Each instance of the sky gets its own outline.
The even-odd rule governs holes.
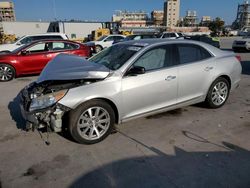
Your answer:
[[[68,20],[72,19],[81,20],[87,20],[110,21],[113,14],[115,10],[121,10],[134,11],[143,10],[149,13],[153,10],[163,10],[163,6],[164,0],[12,0],[15,5],[16,17],[18,21],[36,21],[40,20],[45,21],[51,21],[56,19],[59,20]],[[181,10],[180,12],[181,16],[185,16],[185,12],[188,10],[196,10],[199,18],[203,16],[210,16],[213,18],[217,17],[221,17],[227,24],[231,24],[235,20],[237,11],[237,7],[238,3],[242,3],[244,0],[181,0]]]

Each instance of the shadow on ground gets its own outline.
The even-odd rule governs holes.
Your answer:
[[[250,187],[250,181],[249,177],[250,171],[250,152],[244,149],[232,144],[224,142],[221,145],[213,144],[223,148],[226,151],[208,152],[191,152],[185,151],[178,147],[174,147],[175,155],[168,155],[155,148],[146,146],[132,138],[131,139],[155,153],[155,155],[149,156],[125,159],[108,164],[83,175],[73,182],[70,187],[72,188],[77,187],[100,187],[104,188],[117,187],[123,188],[132,187],[141,187],[145,188],[158,187],[187,187],[196,188],[204,187],[208,188],[221,187]],[[189,138],[196,141],[209,144],[208,141],[194,134],[184,131],[183,132],[184,135]]]
[[[17,128],[23,130],[27,129],[26,128],[26,123],[22,116],[21,109],[19,103],[20,105],[20,98],[19,93],[8,105],[8,107],[10,114],[12,118],[16,123]]]

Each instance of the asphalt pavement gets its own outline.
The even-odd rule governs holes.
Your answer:
[[[213,188],[220,187],[236,187],[245,188],[250,187],[250,144],[249,140],[250,126],[250,53],[241,53],[243,69],[242,81],[240,87],[230,95],[229,99],[225,106],[219,109],[212,110],[196,105],[128,122],[119,126],[117,133],[111,135],[100,143],[93,145],[81,145],[74,142],[67,136],[53,133],[49,135],[50,145],[44,144],[47,136],[44,132],[42,136],[37,132],[26,132],[22,130],[24,123],[21,117],[17,95],[24,86],[35,80],[37,76],[19,78],[7,83],[0,83],[0,129],[0,187],[42,187],[92,187],[108,187],[151,187],[209,187]],[[223,48],[229,50],[233,39],[223,38],[222,43]]]

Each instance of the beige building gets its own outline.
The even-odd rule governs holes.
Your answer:
[[[15,15],[14,6],[13,2],[6,1],[4,2],[0,2],[0,21],[14,21],[16,20]]]
[[[164,26],[171,27],[169,28],[176,26],[179,20],[180,14],[180,0],[166,0],[166,2],[164,4]]]
[[[112,21],[114,22],[118,22],[124,20],[137,20],[135,21],[142,20],[148,20],[148,14],[143,11],[134,12],[124,11],[116,11],[116,15],[115,13],[112,17]]]
[[[154,25],[157,26],[162,26],[163,24],[164,15],[164,11],[156,10],[155,10],[151,12],[151,18],[153,22]]]

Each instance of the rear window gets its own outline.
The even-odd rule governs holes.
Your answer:
[[[206,50],[200,46],[192,44],[179,44],[178,43],[177,48],[179,55],[179,63],[181,64],[185,64],[199,61],[204,60],[211,57],[211,54]]]

